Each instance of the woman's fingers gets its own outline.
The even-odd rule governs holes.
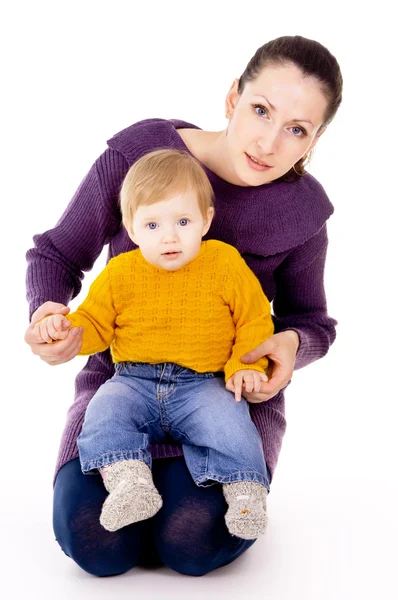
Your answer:
[[[249,352],[242,356],[240,360],[244,363],[253,363],[272,352],[275,346],[275,341],[274,343],[273,336]]]
[[[254,392],[250,394],[249,394],[245,392],[244,391],[243,396],[248,403],[254,403],[252,404],[258,403],[262,403],[267,401],[272,397],[267,394],[258,393]]]
[[[271,377],[267,381],[262,383],[261,391],[265,393],[271,393],[274,395],[276,394],[272,392],[279,391],[283,387],[285,387],[291,379],[292,375],[292,370],[287,366],[280,364],[274,364]]]
[[[72,335],[73,330],[69,333],[69,337],[66,341],[68,341],[70,337],[73,340],[61,351],[56,354],[48,356],[41,356],[41,359],[51,366],[53,366],[65,363],[72,359],[77,355],[81,348],[82,344],[82,337],[81,333],[76,335]],[[52,347],[59,345],[64,343],[64,341],[59,341],[55,343]]]
[[[61,364],[70,360],[76,356],[80,350],[82,345],[82,338],[83,328],[74,328],[65,333],[69,335],[66,339],[58,341],[52,344],[41,344],[39,343],[30,345],[33,353],[38,356],[44,361],[51,365]]]
[[[41,359],[51,366],[54,366],[65,363],[73,359],[79,352],[81,348],[82,344],[82,336],[76,336],[76,337],[72,345],[70,346],[60,355],[52,357],[41,357]],[[60,341],[56,344],[61,343]]]

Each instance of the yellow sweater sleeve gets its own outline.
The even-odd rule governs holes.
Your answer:
[[[88,355],[103,351],[110,346],[114,338],[115,324],[117,314],[113,303],[111,286],[109,278],[109,270],[107,266],[94,281],[89,290],[87,297],[76,311],[66,316],[73,326],[81,326],[84,328],[83,337],[83,345],[78,355]]]
[[[235,326],[235,338],[231,356],[224,368],[226,381],[238,370],[249,369],[257,370],[264,373],[268,365],[268,361],[265,357],[251,364],[245,364],[240,361],[241,356],[256,347],[273,334],[274,328],[271,313],[271,306],[262,289],[260,282],[242,258],[239,255],[236,275],[227,295],[226,300],[230,308]]]

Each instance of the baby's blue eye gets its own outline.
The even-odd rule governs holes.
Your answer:
[[[150,222],[152,223],[148,223],[147,226],[148,228],[152,230],[156,229],[157,226],[155,222]]]
[[[185,226],[188,224],[188,219],[180,219],[179,222],[180,225]]]

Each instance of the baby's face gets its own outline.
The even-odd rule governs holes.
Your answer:
[[[166,270],[175,271],[192,261],[198,254],[203,236],[207,233],[210,226],[213,213],[213,209],[209,208],[207,221],[203,216],[198,204],[195,192],[189,191],[183,194],[179,194],[169,199],[147,206],[139,206],[134,215],[132,227],[131,238],[139,247],[145,259],[153,265]]]

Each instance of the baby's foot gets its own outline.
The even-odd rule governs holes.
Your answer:
[[[162,500],[153,483],[151,471],[143,461],[135,460],[126,460],[112,464],[102,470],[105,487],[110,493],[103,505],[100,521],[103,527],[109,531],[115,531],[133,523],[150,518],[158,512],[162,505]]]
[[[225,516],[226,525],[231,534],[244,539],[254,539],[265,532],[267,523],[266,504],[267,490],[265,486],[256,482],[243,481],[233,483],[223,484],[223,490],[225,498],[228,504],[228,510]]]

